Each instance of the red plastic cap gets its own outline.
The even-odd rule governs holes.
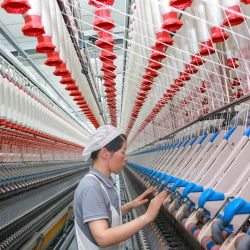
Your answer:
[[[25,24],[22,29],[23,34],[26,36],[36,37],[40,36],[45,33],[45,31],[41,21],[41,16],[33,15],[28,15],[24,17],[25,23]]]
[[[110,82],[105,81],[105,84],[104,82],[103,86],[108,87],[115,86],[116,85],[115,82],[110,81]]]
[[[162,47],[161,49],[157,47],[153,47],[152,50],[153,50],[150,58],[153,60],[158,61],[160,61],[166,57],[166,53],[165,55],[164,51]]]
[[[178,13],[174,12],[168,12],[163,15],[163,19],[162,28],[169,31],[174,32],[178,30],[182,27],[183,23],[179,20]]]
[[[247,5],[250,4],[250,0],[241,0],[241,2]]]
[[[148,67],[152,69],[157,70],[161,69],[163,66],[161,63],[155,61],[149,60],[149,64]]]
[[[78,89],[78,87],[74,84],[70,84],[66,86],[68,87],[65,88],[65,90],[70,91],[77,91]]]
[[[109,33],[104,31],[100,31],[98,34],[98,40],[96,42],[96,46],[101,47],[99,48],[106,49],[108,47],[113,47],[113,46],[115,43],[115,41],[112,35],[112,34]]]
[[[26,0],[4,0],[1,6],[7,13],[18,14],[25,14],[31,7],[28,1]]]
[[[116,67],[113,63],[113,61],[105,61],[102,66],[101,71],[113,71],[117,68]]]
[[[48,55],[48,57],[45,62],[46,65],[51,66],[57,66],[63,63],[63,62],[59,57],[59,53],[55,51],[54,52],[50,52],[46,55]]]
[[[68,95],[71,96],[81,96],[81,92],[76,90],[77,91],[73,91]]]
[[[150,76],[151,77],[157,77],[158,76],[157,72],[147,67],[146,70],[146,75]]]
[[[198,71],[198,69],[194,66],[190,64],[191,65],[186,65],[186,68],[185,73],[190,74],[196,74]]]
[[[109,6],[113,5],[114,1],[115,0],[89,0],[88,3],[90,5],[96,8],[98,8],[102,7],[106,5],[110,5]]]
[[[107,96],[110,97],[116,97],[116,94],[112,92],[113,93],[107,93]]]
[[[234,87],[242,85],[241,84],[241,80],[237,78],[234,78],[233,81],[232,86]]]
[[[146,96],[147,95],[147,91],[141,90],[138,92],[138,95],[142,96]]]
[[[180,75],[180,80],[183,81],[188,81],[192,78],[189,76],[190,75],[184,72],[181,72]]]
[[[162,51],[163,50],[168,46],[169,46],[173,45],[173,41],[168,32],[166,31],[161,31],[156,34],[157,40],[155,44],[155,46],[159,48],[160,47],[162,47]]]
[[[63,76],[61,80],[60,81],[61,84],[74,84],[74,82],[71,76],[70,75],[68,76]]]
[[[244,94],[243,90],[242,89],[238,89],[238,90],[236,95],[238,99],[239,98],[243,96]]]
[[[116,74],[114,72],[106,71],[104,73],[103,79],[106,80],[111,80],[116,78]]]
[[[150,86],[155,82],[153,80],[143,80],[142,85]],[[148,75],[146,75],[151,78],[153,77]]]
[[[115,92],[116,91],[116,87],[115,89],[112,85],[112,87],[106,87],[106,89],[104,90],[106,93]]]
[[[174,84],[171,84],[170,86],[173,93],[175,93],[179,91],[180,89],[180,87]]]
[[[141,90],[146,91],[152,90],[150,89],[153,88],[149,85],[146,85],[142,84],[140,88]]]
[[[212,28],[211,29],[211,39],[213,43],[218,43],[223,42],[229,38],[229,36],[222,27],[214,27]]]
[[[199,66],[204,64],[205,62],[204,58],[203,60],[199,55],[192,55],[192,59],[191,64],[196,65],[194,66]]]
[[[170,0],[169,5],[177,9],[183,10],[191,6],[192,4],[192,0]]]
[[[228,7],[225,11],[226,15],[226,19],[224,20],[223,25],[228,26],[235,26],[241,24],[245,20],[242,14],[241,13],[240,6],[238,5]]]
[[[179,87],[183,87],[185,85],[182,80],[178,79],[175,80],[175,85]]]
[[[83,98],[79,96],[75,97],[72,99],[75,101],[79,101],[83,100]]]
[[[113,53],[113,47],[110,46],[108,50],[106,49],[107,50],[102,50],[101,52],[101,56],[99,58],[101,61],[114,60],[118,57]]]
[[[115,26],[114,22],[110,15],[110,9],[102,8],[95,10],[95,19],[93,23],[93,26],[94,30],[98,31],[103,30],[108,30],[106,31],[113,29]]]
[[[43,35],[38,37],[38,45],[36,47],[36,52],[39,53],[46,53],[46,54],[50,52],[53,52],[55,48],[55,45],[52,44],[52,40],[51,36],[47,36]]]
[[[206,91],[206,87],[204,83],[203,83],[199,90],[200,90],[201,93],[205,93]]]
[[[228,67],[233,68],[238,68],[239,66],[238,62],[238,58],[231,58],[227,59],[227,61]]]
[[[69,74],[70,72],[67,70],[66,65],[67,64],[63,63],[58,65],[57,64],[56,69],[53,73],[54,75],[59,76],[65,76]]]
[[[202,44],[200,50],[200,55],[205,56],[207,56],[215,53],[215,49],[213,47],[211,40],[207,40],[209,41],[202,42]]]
[[[146,75],[144,75],[143,78],[144,80],[153,81],[152,77],[150,77]]]

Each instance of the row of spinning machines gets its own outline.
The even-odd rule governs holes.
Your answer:
[[[232,128],[227,131],[221,130],[214,133],[209,133],[186,140],[181,140],[177,142],[149,148],[138,151],[130,155],[128,165],[132,170],[141,180],[146,187],[155,186],[158,192],[164,189],[168,191],[168,196],[164,203],[164,205],[169,212],[184,229],[187,230],[192,237],[196,238],[205,249],[250,250],[250,226],[249,222],[250,214],[250,142],[249,138],[250,134],[250,127],[237,126]]]

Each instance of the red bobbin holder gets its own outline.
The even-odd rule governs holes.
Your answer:
[[[81,92],[76,90],[77,91],[73,91],[68,95],[71,96],[81,96]]]
[[[155,46],[152,48],[152,53],[150,57],[151,59],[156,61],[160,61],[166,57],[166,53],[165,55],[164,50],[163,48],[159,48]]]
[[[149,85],[146,85],[142,84],[140,88],[141,90],[146,91],[152,90],[150,89],[153,88]]]
[[[16,14],[25,14],[31,7],[28,1],[26,0],[4,0],[1,6],[7,13]]]
[[[77,91],[78,89],[78,87],[74,84],[70,84],[66,86],[68,87],[65,88],[65,90],[70,91]]]
[[[218,43],[223,42],[229,38],[229,35],[225,32],[224,28],[220,27],[214,27],[212,28],[211,29],[211,39],[213,43]]]
[[[151,77],[157,77],[158,75],[156,71],[151,69],[147,67],[146,70],[146,75],[150,76]]]
[[[117,68],[116,67],[113,63],[113,61],[105,61],[102,66],[101,71],[113,71]]]
[[[184,87],[184,85],[185,85],[183,81],[179,79],[176,79],[175,81],[175,85],[179,87]]]
[[[115,26],[115,24],[113,20],[110,15],[110,9],[104,8],[100,8],[95,11],[95,18],[93,24],[93,26],[94,30],[98,31],[105,30],[107,31],[113,29]]]
[[[153,81],[152,77],[150,77],[146,75],[144,75],[143,78],[144,80]]]
[[[236,57],[232,58],[228,58],[227,61],[228,67],[233,68],[231,69],[235,69],[239,67],[238,60],[238,58],[234,58]]]
[[[138,93],[138,95],[143,96],[145,97],[147,94],[147,92],[142,90],[141,89]]]
[[[189,76],[190,75],[185,72],[181,72],[180,74],[180,78],[178,78],[182,81],[188,81],[192,78]]]
[[[55,51],[51,52],[50,51],[47,55],[48,57],[44,63],[48,66],[57,66],[63,63],[63,62],[59,57],[59,53]]]
[[[236,95],[238,99],[239,98],[243,96],[244,94],[243,90],[242,89],[238,89],[238,90]]]
[[[116,95],[113,91],[112,93],[108,93],[107,96],[110,97],[116,97]]]
[[[202,42],[202,44],[200,48],[200,55],[202,56],[206,56],[211,55],[215,53],[215,49],[213,47],[211,40],[207,40],[209,41]]]
[[[53,45],[51,36],[50,36],[43,35],[38,37],[38,43],[36,47],[36,52],[39,53],[44,53],[46,54],[50,52],[53,52],[55,48],[55,45]]]
[[[152,69],[157,70],[161,69],[163,66],[160,62],[149,60],[149,64],[148,67]]]
[[[74,80],[72,79],[71,75],[67,75],[69,76],[63,76],[61,80],[60,81],[61,84],[74,84]]]
[[[45,33],[45,31],[41,21],[41,16],[35,15],[28,15],[24,17],[25,23],[25,24],[22,29],[23,34],[26,36],[36,37],[40,36]]]
[[[117,84],[112,80],[106,80],[103,85],[103,86],[107,87],[111,86],[115,86]]]
[[[201,93],[205,93],[206,91],[206,87],[204,83],[203,83],[199,90],[200,90]]]
[[[202,57],[198,54],[194,55],[192,55],[192,57],[191,64],[195,66],[199,66],[204,64],[205,62],[205,60],[201,58]]]
[[[112,34],[104,31],[100,31],[98,34],[98,40],[96,42],[96,46],[97,46],[102,49],[106,49],[106,48],[111,46],[112,47],[114,46],[115,42],[114,38],[113,38]]]
[[[65,76],[69,74],[70,72],[67,70],[66,65],[67,64],[64,63],[57,65],[55,71],[53,73],[54,75],[59,76]]]
[[[146,97],[142,96],[137,96],[137,99],[143,101],[144,101]]]
[[[232,86],[234,87],[242,85],[241,84],[241,80],[240,79],[235,77],[233,80]]]
[[[241,0],[241,2],[247,5],[250,4],[250,0]]]
[[[180,87],[175,85],[176,84],[171,84],[170,86],[172,91],[174,92],[172,93],[175,93],[179,91],[180,89]]]
[[[103,79],[106,80],[111,80],[116,78],[116,74],[113,72],[109,71],[105,71],[104,74]]]
[[[190,74],[195,74],[199,71],[198,70],[194,65],[190,64],[187,64],[189,65],[186,65],[185,73]]]
[[[101,61],[114,60],[118,57],[113,53],[113,47],[111,46],[107,48],[106,49],[101,51],[101,54],[99,58]]]
[[[168,12],[163,15],[163,19],[162,28],[169,31],[174,32],[178,30],[182,27],[183,23],[179,20],[178,13],[174,12]]]
[[[142,84],[144,85],[151,86],[154,82],[155,81],[151,80],[144,79],[146,80],[143,80]],[[152,79],[152,76],[146,75],[147,76],[151,78]]]
[[[107,88],[103,91],[106,93],[111,93],[115,92],[115,90],[111,88]]]
[[[105,6],[112,6],[114,2],[114,0],[89,0],[88,3],[90,5],[96,8],[99,8]]]
[[[75,101],[79,101],[83,100],[83,97],[79,96],[75,97],[72,99]]]
[[[170,6],[175,8],[178,9],[183,10],[191,6],[192,4],[192,0],[170,0],[169,4]]]
[[[171,37],[170,38],[170,34],[166,31],[161,31],[156,34],[157,42],[156,40],[155,46],[159,48],[160,49],[164,50],[167,46],[169,46],[173,45],[173,41]]]
[[[239,5],[229,6],[225,11],[226,15],[226,19],[223,21],[223,25],[228,26],[236,26],[240,24],[245,20],[242,14],[241,15],[241,10]]]

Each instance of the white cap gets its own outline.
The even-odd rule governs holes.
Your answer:
[[[91,153],[96,151],[107,145],[110,142],[121,134],[119,130],[115,127],[111,125],[102,125],[104,126],[100,126],[90,137],[88,143],[83,152],[83,157],[85,161],[89,160]]]

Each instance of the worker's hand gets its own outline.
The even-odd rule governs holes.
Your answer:
[[[155,191],[155,188],[154,187],[150,187],[139,196],[135,199],[131,201],[131,206],[132,208],[136,208],[141,206],[147,203],[148,201],[147,197],[146,199],[147,196]]]
[[[148,220],[149,223],[153,221],[157,216],[162,205],[168,194],[165,190],[164,190],[156,196],[151,200],[147,210],[145,214],[145,219]]]

